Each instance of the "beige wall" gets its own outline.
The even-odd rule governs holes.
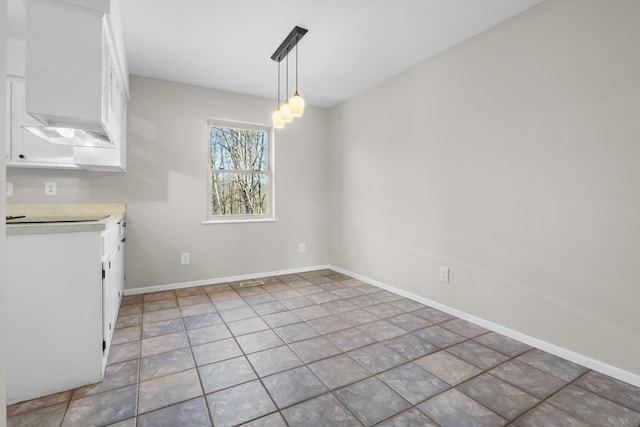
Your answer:
[[[328,113],[326,109],[308,108],[302,118],[275,132],[276,215],[279,221],[266,223],[202,225],[206,215],[207,118],[217,118],[269,124],[273,101],[136,76],[132,76],[129,112],[128,171],[124,174],[8,168],[8,180],[14,182],[15,195],[9,203],[126,202],[127,209],[126,285],[128,289],[219,278],[326,264],[328,260],[327,205],[328,189],[326,170],[328,159],[327,125]],[[58,197],[43,196],[44,181],[58,182]],[[180,252],[191,252],[191,265],[180,265]],[[300,255],[297,245],[306,242],[306,253]]]
[[[640,374],[640,323],[638,271],[640,264],[640,25],[640,1],[560,0],[548,1],[467,42],[332,109],[331,114],[331,264],[418,295],[635,374]],[[445,285],[438,280],[439,265],[451,268],[451,283]]]

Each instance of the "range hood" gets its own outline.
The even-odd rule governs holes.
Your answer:
[[[45,140],[51,143],[69,145],[91,147],[116,148],[106,132],[82,129],[63,127],[33,126],[23,126],[24,129]]]

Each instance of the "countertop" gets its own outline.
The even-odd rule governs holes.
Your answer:
[[[29,217],[48,216],[62,217],[67,216],[101,215],[107,217],[97,221],[73,222],[36,223],[22,224],[6,224],[6,235],[43,234],[100,231],[104,231],[108,223],[122,219],[125,215],[125,203],[88,203],[86,204],[6,204],[6,216],[19,216],[24,215]]]

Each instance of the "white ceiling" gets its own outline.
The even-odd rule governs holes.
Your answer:
[[[275,99],[277,90],[277,63],[269,58],[295,25],[310,30],[299,43],[299,91],[309,105],[330,107],[488,29],[537,4],[543,0],[177,0],[121,0],[122,23],[129,73]],[[23,0],[9,0],[9,36],[18,37],[24,33]],[[290,94],[293,90],[294,56],[290,56]]]

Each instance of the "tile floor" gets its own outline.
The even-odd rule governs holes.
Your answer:
[[[637,427],[640,423],[640,389],[608,377],[421,304],[329,270],[266,278],[264,286],[242,287],[237,283],[214,285],[124,297],[103,382],[8,407],[8,426],[110,426],[114,427],[209,426],[436,426],[453,427],[474,426],[588,426]]]

